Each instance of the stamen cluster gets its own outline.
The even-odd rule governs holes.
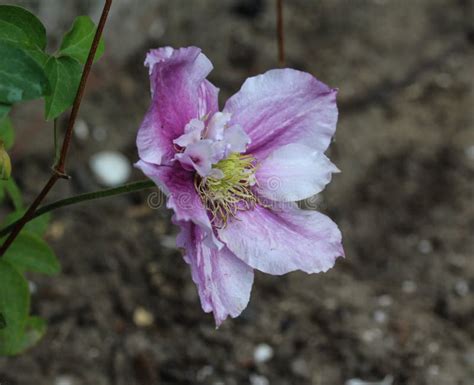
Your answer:
[[[225,227],[230,217],[235,217],[238,211],[251,209],[258,201],[251,189],[255,184],[256,161],[252,155],[246,155],[238,153],[231,153],[228,157],[220,161],[213,166],[217,176],[203,177],[196,173],[194,184],[197,191],[204,205],[211,214],[211,222],[217,227]]]

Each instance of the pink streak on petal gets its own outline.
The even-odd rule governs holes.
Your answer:
[[[253,269],[244,263],[225,247],[221,250],[211,249],[202,243],[203,234],[200,228],[188,222],[183,223],[174,219],[174,223],[181,227],[181,231],[177,239],[177,246],[186,249],[185,261],[190,265],[193,279],[197,286],[203,310],[207,312],[213,312],[217,327],[229,316],[236,317],[245,309],[249,301],[254,277]]]
[[[341,234],[336,224],[326,216],[316,211],[302,210],[295,205],[288,203],[276,210],[256,206],[253,210],[239,212],[237,218],[230,220],[226,227],[218,230],[218,236],[235,255],[250,266],[263,272],[276,275],[281,275],[298,269],[309,273],[327,272],[334,264],[336,259],[344,254],[341,242]]]
[[[291,69],[277,69],[268,71],[264,74],[247,79],[240,90],[227,101],[223,111],[232,113],[232,118],[230,124],[239,124],[249,135],[252,141],[247,151],[259,159],[263,159],[271,152],[277,148],[290,143],[303,143],[315,150],[322,152],[326,150],[335,132],[338,114],[336,103],[336,90],[330,88],[309,74]]]

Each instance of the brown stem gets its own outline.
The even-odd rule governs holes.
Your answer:
[[[87,81],[94,59],[104,28],[112,2],[112,0],[106,0],[100,20],[96,31],[82,75],[80,83],[70,115],[58,163],[54,166],[55,171],[61,175],[65,175],[65,164],[68,151],[72,137],[74,125],[76,120]]]
[[[58,162],[54,165],[52,174],[46,184],[4,242],[0,249],[0,257],[3,255],[13,242],[27,222],[33,218],[35,211],[48,194],[59,178],[68,178],[65,172],[65,164],[73,132],[74,125],[79,111],[86,84],[103,31],[112,2],[112,0],[105,0],[104,6],[100,20],[90,49],[88,57],[83,70],[81,79],[69,118],[67,129],[64,138]]]
[[[283,13],[283,0],[276,0],[277,25],[277,30],[278,52],[278,60],[280,67],[285,67],[285,47],[284,36]]]

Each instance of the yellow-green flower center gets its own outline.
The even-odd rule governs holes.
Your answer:
[[[216,176],[201,178],[197,173],[195,179],[195,187],[204,205],[210,212],[212,217],[211,220],[217,227],[225,227],[229,217],[234,217],[239,210],[249,210],[258,202],[251,189],[255,182],[256,162],[253,156],[236,153],[232,153],[227,158],[220,161],[212,167],[216,170]]]

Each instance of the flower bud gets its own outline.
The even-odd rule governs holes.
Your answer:
[[[5,180],[9,179],[11,172],[11,161],[9,156],[7,152],[4,147],[4,145],[2,141],[0,141],[0,180]]]

